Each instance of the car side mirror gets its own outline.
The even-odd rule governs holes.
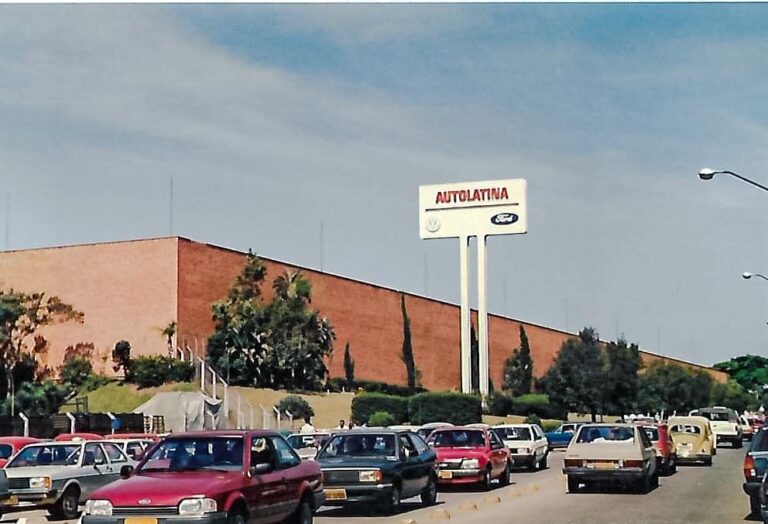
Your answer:
[[[249,468],[249,472],[251,476],[259,474],[265,474],[271,472],[272,468],[271,464],[267,463],[259,463],[254,465]]]
[[[125,479],[129,478],[133,473],[134,471],[134,466],[130,465],[125,465],[121,467],[120,472],[120,478]]]

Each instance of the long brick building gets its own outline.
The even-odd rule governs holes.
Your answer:
[[[134,355],[167,354],[167,345],[161,332],[172,320],[177,323],[176,344],[203,355],[206,341],[212,331],[211,304],[224,297],[247,259],[244,253],[177,237],[1,252],[0,257],[0,290],[41,291],[58,296],[85,314],[83,324],[70,323],[46,327],[43,334],[51,344],[47,364],[54,369],[61,364],[66,346],[91,342],[102,357],[94,359],[96,369],[109,373],[108,355],[117,340],[131,341]],[[338,349],[350,342],[358,378],[405,384],[405,369],[399,357],[402,341],[402,319],[399,297],[404,294],[411,321],[414,356],[425,387],[435,390],[458,389],[460,385],[459,340],[459,310],[456,305],[264,258],[268,271],[263,291],[269,299],[272,280],[287,269],[301,270],[313,285],[313,306],[331,320],[337,335],[337,355],[330,363],[331,376],[343,376],[343,360]],[[524,325],[531,344],[535,376],[542,376],[552,363],[562,343],[574,334],[491,314],[489,321],[489,346],[490,378],[496,384],[502,383],[503,363],[519,344],[519,325]],[[726,375],[714,369],[645,352],[641,355],[646,363],[661,359],[708,371],[719,381],[726,381]]]

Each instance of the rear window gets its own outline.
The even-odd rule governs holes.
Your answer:
[[[657,428],[651,427],[644,427],[643,430],[646,435],[651,442],[655,442],[659,441],[659,433]]]
[[[690,424],[685,424],[683,425],[673,425],[670,429],[670,433],[687,434],[694,434],[696,435],[701,434],[702,430],[701,426]]]
[[[530,429],[526,427],[520,427],[516,428],[494,428],[494,430],[499,437],[503,440],[522,441],[528,441],[533,440]]]
[[[765,429],[761,429],[754,437],[750,447],[750,452],[763,452],[768,451],[768,431]]]
[[[577,443],[598,443],[602,442],[623,443],[634,443],[634,430],[628,427],[620,426],[610,427],[612,426],[600,426],[598,427],[582,427],[577,439]]]
[[[486,444],[484,432],[477,430],[443,430],[434,432],[430,437],[429,444],[435,448],[444,447],[484,447]]]

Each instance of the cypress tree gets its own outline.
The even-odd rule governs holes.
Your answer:
[[[344,364],[345,375],[348,387],[353,387],[355,382],[355,361],[351,358],[350,345],[348,341],[345,346],[344,357],[343,365]]]
[[[415,363],[413,354],[411,336],[410,319],[407,312],[405,300],[405,296],[401,294],[401,308],[403,319],[403,341],[402,346],[401,359],[405,365],[406,369],[408,387],[413,389],[417,387],[418,372]]]

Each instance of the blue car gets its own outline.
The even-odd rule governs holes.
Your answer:
[[[568,446],[577,428],[581,426],[584,423],[579,422],[575,423],[565,423],[554,430],[546,433],[549,449],[564,448]]]

